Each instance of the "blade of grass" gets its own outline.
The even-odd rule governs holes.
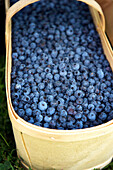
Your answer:
[[[8,143],[1,133],[0,134],[0,135],[8,147],[9,147],[9,144]]]

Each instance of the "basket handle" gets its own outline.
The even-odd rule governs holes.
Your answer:
[[[105,19],[101,6],[94,0],[78,0],[76,1],[81,1],[92,7],[98,11],[101,17],[101,23],[100,24],[102,25],[102,29],[104,33],[105,31]]]

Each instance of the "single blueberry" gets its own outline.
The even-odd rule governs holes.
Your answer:
[[[47,103],[43,101],[40,101],[38,105],[38,108],[42,111],[47,109]]]

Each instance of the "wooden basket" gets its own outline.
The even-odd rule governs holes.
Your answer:
[[[7,9],[6,16],[6,88],[8,108],[9,114],[12,124],[15,139],[17,150],[18,157],[20,158],[23,165],[28,168],[29,166],[33,169],[37,169],[39,170],[44,169],[75,170],[81,170],[88,169],[101,168],[108,164],[112,160],[113,154],[113,149],[112,145],[113,141],[113,120],[101,125],[94,127],[85,129],[75,130],[54,130],[36,126],[29,123],[20,118],[16,113],[13,108],[11,101],[11,93],[10,89],[11,85],[11,73],[12,59],[11,55],[12,51],[11,38],[11,20],[14,15],[23,8],[29,4],[36,2],[38,0],[21,0],[16,3],[8,9],[8,4],[10,3],[6,0],[6,5]],[[109,42],[105,33],[105,21],[103,13],[101,7],[93,0],[79,0],[84,2],[90,6],[91,13],[93,17],[96,27],[101,39],[104,51],[109,62],[113,69],[113,52]]]

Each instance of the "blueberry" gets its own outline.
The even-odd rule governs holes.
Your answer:
[[[67,73],[67,78],[72,79],[73,75],[73,73],[69,71]]]
[[[45,79],[46,73],[44,72],[42,72],[40,76],[41,76],[42,79]]]
[[[47,87],[45,88],[50,89],[54,88],[53,87],[53,84],[52,83],[48,83]]]
[[[39,98],[39,92],[37,91],[35,91],[34,94],[35,97]]]
[[[30,107],[30,103],[29,105],[28,103],[24,105],[24,109],[26,109]]]
[[[31,106],[31,107],[33,110],[37,109],[37,103],[33,103]]]
[[[25,89],[24,87],[24,95],[29,95],[31,91],[30,87],[26,87]]]
[[[82,98],[78,98],[76,101],[76,103],[80,105],[81,104],[83,103],[83,99]]]
[[[108,113],[111,111],[111,107],[109,105],[105,107],[105,112]]]
[[[103,112],[101,114],[100,112],[99,118],[103,121],[107,118],[107,114]]]
[[[16,52],[12,53],[12,57],[13,59],[17,59],[18,58],[18,54],[19,53]]]
[[[74,70],[79,70],[80,66],[79,63],[74,63],[73,62],[72,67]]]
[[[69,100],[70,98],[70,101],[75,101],[76,100],[75,96],[70,96]],[[66,98],[67,98],[67,97],[66,96]]]
[[[32,88],[32,92],[36,92],[38,89],[38,87],[37,86],[33,86]]]
[[[42,126],[41,122],[35,122],[34,125],[38,126]]]
[[[81,120],[83,121],[81,122],[87,122],[87,117],[84,115],[83,115]]]
[[[28,45],[28,41],[24,40],[22,42],[22,46],[25,47],[29,46]]]
[[[51,54],[52,57],[55,58],[57,57],[58,52],[55,50],[53,50]]]
[[[96,113],[93,111],[91,111],[88,115],[89,120],[91,121],[95,121],[96,117]]]
[[[94,110],[95,106],[93,104],[89,104],[88,107],[89,110]]]
[[[63,105],[64,103],[64,99],[63,98],[59,98],[58,100],[58,104],[59,104]]]
[[[45,84],[43,83],[39,83],[38,86],[40,90],[41,88],[41,90],[45,88]]]
[[[33,124],[34,122],[34,121],[33,117],[30,117],[30,120],[29,118],[28,122]]]
[[[109,115],[113,120],[113,109],[109,114]]]
[[[42,111],[47,109],[47,103],[43,101],[40,101],[38,105],[38,108]]]
[[[27,116],[31,116],[32,114],[32,110],[29,108],[26,109],[26,114]]]
[[[82,109],[83,109],[81,105],[77,105],[76,108],[77,111],[82,111]]]
[[[47,114],[49,115],[53,115],[55,112],[55,108],[53,107],[49,107],[47,110]]]
[[[73,129],[74,127],[74,126],[73,122],[69,121],[71,122],[67,122],[67,125],[68,129]]]
[[[69,106],[67,109],[68,114],[70,115],[74,115],[75,113],[75,107],[73,106]]]
[[[47,98],[49,102],[52,102],[54,98],[53,95],[48,95]]]
[[[38,97],[34,97],[33,100],[34,103],[37,103],[38,101]]]
[[[95,109],[95,111],[100,113],[103,109],[102,105],[97,105]]]
[[[35,43],[31,43],[30,46],[33,50],[34,49],[36,48],[36,44]]]
[[[41,111],[39,109],[35,109],[34,111],[33,109],[33,115],[34,117],[41,114]]]
[[[60,76],[66,76],[67,75],[67,71],[63,70],[60,71]]]
[[[35,119],[36,119],[37,122],[42,122],[43,118],[44,117],[40,114],[37,114]]]
[[[75,128],[78,129],[82,129],[83,127],[83,122],[81,121],[77,121],[75,125]]]
[[[49,123],[44,123],[44,127],[47,128],[49,128]]]
[[[60,32],[61,30],[62,32],[65,31],[65,26],[61,25],[59,25]]]
[[[60,71],[61,69],[65,69],[66,67],[65,63],[60,63],[59,66]]]
[[[35,80],[36,83],[40,83],[42,80],[43,79],[39,76],[40,77],[36,77]]]
[[[18,115],[21,117],[23,117],[25,115],[25,111],[23,109],[19,109],[18,111]]]
[[[43,68],[39,66],[38,65],[37,72],[40,73],[43,71]],[[35,74],[37,75],[38,78],[39,76],[39,74]]]
[[[102,101],[103,101],[103,96],[102,95],[98,95],[97,98],[97,100]]]
[[[78,90],[77,89],[77,85],[78,84],[74,83],[71,85],[71,89],[74,91]]]
[[[66,122],[66,117],[61,115],[59,118],[60,122],[62,123]]]
[[[64,109],[64,105],[63,104],[59,104],[57,107],[57,109],[59,112]],[[53,104],[52,105],[53,107]]]
[[[80,119],[82,116],[83,115],[79,112],[75,114],[75,119]]]
[[[66,110],[62,110],[61,112],[61,116],[66,117],[67,115],[67,111]]]
[[[103,69],[98,68],[97,73],[97,74],[100,79],[104,78],[104,74],[102,70]]]
[[[96,100],[97,95],[95,93],[91,93],[88,98],[89,102],[90,101]]]
[[[90,85],[88,88],[88,92],[91,93],[93,93],[95,89],[94,86]]]
[[[22,109],[24,105],[22,105],[24,104],[20,102],[18,107]]]
[[[84,61],[84,65],[87,66],[90,64],[90,60],[85,59],[87,60]]]
[[[91,78],[90,77],[89,82],[92,86],[93,85],[95,84],[95,80]]]
[[[107,90],[105,89],[107,88],[105,83],[102,83],[101,86],[101,90],[103,91]]]
[[[17,93],[12,93],[12,99],[17,99],[18,101],[19,97],[19,94]]]
[[[66,30],[66,34],[69,36],[73,35],[73,28],[71,26]]]
[[[83,111],[86,116],[89,112],[89,110],[88,109],[84,109],[84,111]]]
[[[47,73],[50,73],[51,71],[52,70],[48,67],[46,67],[44,71]]]
[[[23,96],[22,96],[21,100],[22,98],[22,101],[26,102],[30,102],[30,97],[27,95]]]
[[[25,60],[26,57],[24,56],[19,56],[19,60],[21,61]]]
[[[74,70],[74,75],[77,76],[81,75],[80,74],[80,71],[76,70],[75,72]]]
[[[84,80],[83,80],[82,84],[84,84],[82,85],[88,87],[89,86],[89,82]]]
[[[78,89],[75,93],[75,97],[80,98],[84,97],[84,95],[85,95],[83,91],[79,90]]]
[[[54,36],[53,38],[53,35],[48,35],[48,39],[49,41],[53,40]]]
[[[53,77],[54,76],[50,73],[47,73],[46,76],[47,79],[52,79]]]
[[[48,116],[45,116],[44,119],[45,122],[49,123],[50,122],[52,118]]]
[[[60,93],[61,90],[60,87],[56,87],[55,90],[57,93]]]
[[[18,76],[22,78],[23,76],[23,72],[22,71],[18,71]]]
[[[34,81],[34,77],[33,76],[29,76],[28,78],[28,82],[31,83],[35,82]]]
[[[31,58],[31,61],[34,62],[37,60],[36,54],[35,56],[34,54]]]
[[[73,88],[72,88],[68,90],[67,89],[66,94],[67,96],[71,96],[73,93]],[[73,86],[72,85],[72,87],[73,87]]]

